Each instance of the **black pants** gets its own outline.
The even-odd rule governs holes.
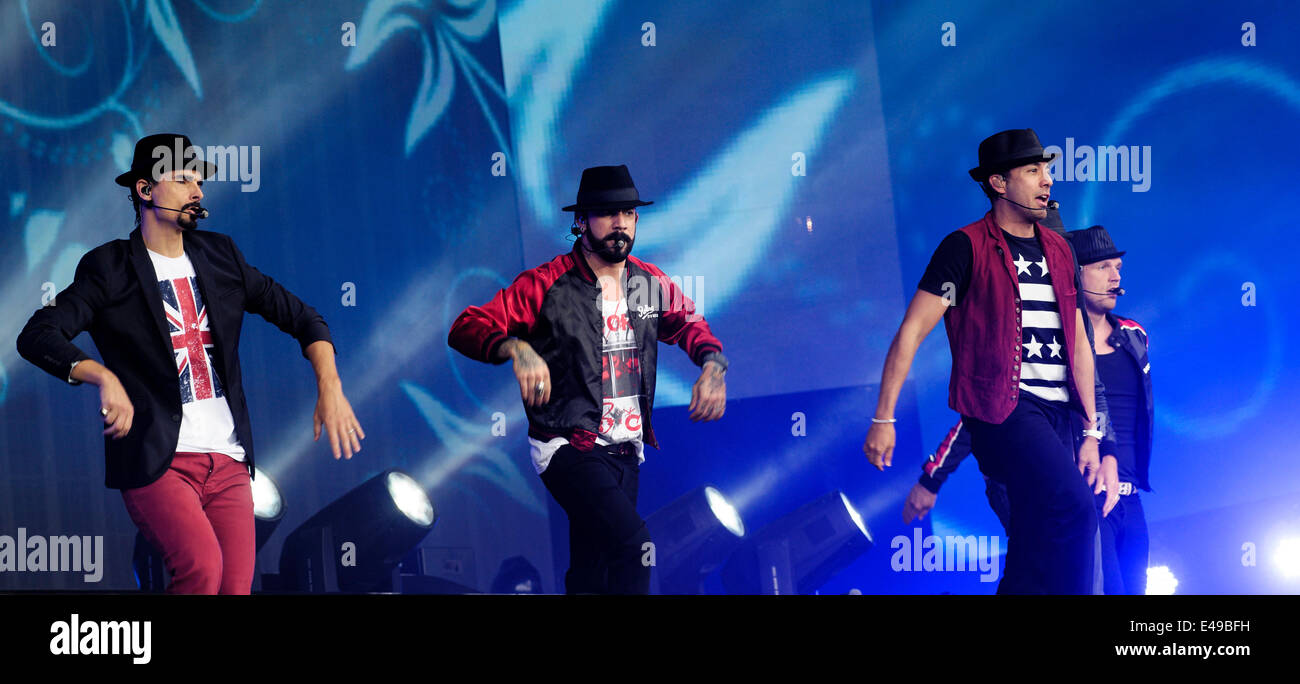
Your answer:
[[[597,446],[587,453],[564,444],[554,455],[541,476],[544,485],[568,515],[570,532],[570,567],[565,576],[565,586],[567,594],[649,594],[651,566],[643,562],[649,548],[650,536],[636,509],[639,472],[638,458],[632,445]]]
[[[1109,514],[1103,518],[1100,512],[1105,500],[1105,493],[1097,496],[1096,504],[1101,532],[1105,594],[1123,594],[1144,595],[1146,590],[1146,576],[1149,552],[1149,537],[1143,509],[1137,492],[1122,497]]]
[[[962,418],[971,431],[972,450],[984,474],[1006,485],[1009,508],[1008,548],[1004,575],[997,592],[1001,594],[1092,594],[1097,516],[1092,494],[1075,465],[1068,409],[1022,392],[1015,409],[1005,421],[996,425],[966,416]]]

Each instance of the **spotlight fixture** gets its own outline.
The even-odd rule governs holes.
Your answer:
[[[389,468],[331,503],[294,530],[286,539],[281,553],[279,581],[283,589],[295,591],[387,592],[399,589],[398,568],[401,559],[424,538],[435,524],[437,516],[431,501],[417,481],[399,470]]]
[[[746,594],[779,594],[812,593],[871,547],[874,543],[870,533],[856,509],[842,492],[836,491],[827,494],[774,522],[750,537],[740,546],[723,567],[722,576],[723,583],[729,593]]]
[[[254,467],[254,476],[251,483],[255,523],[256,550],[260,551],[278,526],[284,515],[285,507],[281,491],[272,478],[259,468]]]
[[[1173,595],[1178,584],[1178,580],[1168,566],[1162,565],[1147,568],[1147,580],[1146,595]]]
[[[713,486],[703,486],[689,492],[663,507],[646,519],[646,525],[654,544],[655,568],[660,593],[679,594],[700,594],[702,578],[718,567],[738,545],[744,536],[744,524],[734,506]]]

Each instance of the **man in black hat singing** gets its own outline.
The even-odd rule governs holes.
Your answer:
[[[982,187],[993,206],[983,218],[947,236],[935,252],[889,350],[884,367],[877,409],[863,448],[871,463],[881,470],[892,463],[894,410],[901,387],[919,344],[943,317],[952,355],[949,403],[970,431],[973,450],[984,474],[1007,485],[1011,524],[1006,565],[998,593],[1090,594],[1093,587],[1093,554],[1097,520],[1089,487],[1096,479],[1099,466],[1092,352],[1076,297],[1078,284],[1075,264],[1066,239],[1038,224],[1046,217],[1052,183],[1047,167],[1050,160],[1032,129],[1006,130],[980,142],[979,165],[968,172]],[[1076,467],[1071,411],[1083,419]]]
[[[1106,594],[1145,594],[1149,543],[1148,532],[1138,489],[1150,491],[1148,474],[1152,447],[1154,414],[1147,331],[1135,321],[1118,317],[1113,312],[1123,289],[1119,287],[1124,252],[1117,249],[1104,227],[1094,226],[1085,230],[1072,231],[1067,234],[1076,252],[1080,266],[1081,289],[1085,297],[1086,311],[1096,333],[1097,371],[1106,384],[1111,424],[1115,430],[1116,458],[1103,458],[1103,469],[1117,481],[1116,491],[1108,491],[1109,498],[1098,497],[1097,506],[1105,513],[1100,521]]]
[[[689,412],[694,422],[720,419],[725,409],[725,374],[728,365],[720,342],[678,287],[655,265],[630,256],[636,235],[639,206],[652,204],[641,200],[625,165],[587,168],[582,174],[576,203],[562,209],[574,212],[573,233],[577,238],[573,250],[522,274],[484,306],[469,306],[451,326],[449,345],[474,360],[499,364],[511,359],[528,420],[531,456],[545,486],[570,518],[570,567],[565,577],[566,593],[649,593],[649,534],[635,507],[644,444],[658,447],[651,421],[658,341],[679,345],[702,371],[693,388]]]
[[[69,384],[91,383],[99,387],[101,417],[105,425],[106,485],[121,490],[128,513],[147,540],[161,553],[172,577],[168,592],[196,594],[249,594],[254,570],[255,542],[251,481],[254,459],[249,413],[243,392],[238,347],[244,311],[257,313],[296,339],[316,373],[319,395],[314,414],[315,438],[326,430],[335,458],[358,451],[364,433],[341,389],[328,328],[319,313],[248,263],[229,236],[195,228],[208,211],[201,206],[203,181],[216,173],[215,164],[204,161],[185,135],[160,134],[143,137],[135,146],[132,168],[115,179],[129,189],[137,224],[127,239],[112,240],[88,252],[78,264],[72,284],[31,317],[16,341],[21,356]],[[87,329],[104,360],[98,363],[69,341]]]

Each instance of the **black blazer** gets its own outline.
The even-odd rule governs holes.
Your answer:
[[[73,283],[55,297],[55,303],[34,312],[17,339],[17,348],[22,357],[66,382],[74,362],[91,358],[69,341],[87,329],[103,358],[103,364],[119,377],[135,409],[133,424],[127,436],[117,441],[105,436],[106,486],[121,489],[141,487],[158,479],[167,471],[177,447],[182,408],[177,369],[155,271],[144,244],[139,227],[126,239],[113,240],[88,252],[77,266]],[[229,235],[193,229],[184,233],[184,249],[193,265],[208,315],[214,346],[214,358],[250,472],[255,459],[248,411],[242,386],[238,347],[244,311],[256,313],[297,339],[305,353],[306,346],[320,340],[331,341],[327,325],[317,311],[247,263]]]

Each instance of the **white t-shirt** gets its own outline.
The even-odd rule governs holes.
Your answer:
[[[644,445],[642,440],[641,387],[641,371],[633,329],[629,318],[626,298],[610,301],[602,298],[603,337],[602,342],[602,415],[596,443],[602,445],[631,442],[636,446],[639,462],[644,462]],[[529,437],[531,455],[538,473],[545,471],[555,451],[569,441],[561,436],[544,443]]]
[[[235,433],[233,417],[213,359],[213,343],[207,311],[202,298],[193,266],[187,255],[171,258],[148,250],[155,269],[178,371],[179,389],[183,410],[176,452],[221,452],[240,462],[245,461],[245,451]]]

